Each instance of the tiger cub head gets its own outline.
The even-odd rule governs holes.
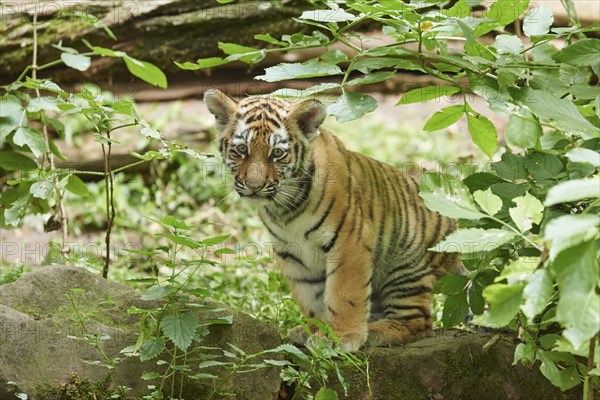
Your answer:
[[[270,96],[253,96],[237,101],[229,97],[217,89],[210,89],[205,94],[204,100],[209,110],[216,118],[216,128],[218,132],[219,147],[224,161],[234,178],[234,187],[241,197],[257,200],[272,201],[281,204],[288,202],[292,189],[306,179],[307,170],[310,166],[311,143],[319,134],[319,127],[327,115],[324,104],[316,100],[307,100],[294,105],[287,101]]]

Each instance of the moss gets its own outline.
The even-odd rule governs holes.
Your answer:
[[[94,381],[80,377],[76,375],[72,375],[67,382],[56,387],[45,385],[39,389],[40,397],[49,400],[89,400],[130,399],[127,393],[128,389],[123,387],[111,388],[112,379],[110,375],[100,381]]]

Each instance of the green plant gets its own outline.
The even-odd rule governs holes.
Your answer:
[[[89,50],[83,53],[59,43],[52,46],[61,52],[60,59],[37,66],[38,32],[37,14],[33,14],[32,22],[33,40],[33,56],[31,65],[24,69],[15,82],[2,87],[3,94],[0,98],[0,146],[9,146],[10,150],[1,150],[0,166],[8,175],[4,178],[11,188],[3,192],[0,200],[3,211],[0,215],[0,225],[4,227],[17,227],[25,214],[50,213],[50,217],[45,224],[46,231],[61,229],[62,236],[60,250],[64,260],[68,260],[68,223],[65,208],[65,197],[67,191],[76,196],[87,196],[90,191],[79,175],[96,175],[103,178],[105,183],[105,209],[107,225],[106,231],[103,276],[107,276],[111,257],[111,234],[116,214],[114,197],[115,175],[137,165],[151,160],[170,158],[173,153],[186,150],[172,142],[166,141],[137,114],[133,101],[129,98],[115,100],[101,92],[94,84],[83,84],[79,92],[69,93],[50,79],[38,77],[39,73],[59,64],[81,71],[87,70],[91,64],[91,57],[109,57],[122,59],[130,72],[146,82],[164,88],[167,84],[165,74],[152,64],[130,57],[126,53],[92,45],[84,41]],[[56,159],[66,160],[51,134],[64,136],[66,121],[77,117],[87,120],[95,141],[99,143],[104,158],[104,172],[81,171],[73,168],[57,167]],[[164,147],[158,151],[150,151],[143,154],[133,154],[141,160],[113,170],[111,162],[112,145],[116,142],[111,136],[115,131],[130,127],[138,127],[143,136],[151,140],[159,140]],[[69,15],[95,27],[104,29],[108,36],[115,39],[111,31],[92,15],[77,12]]]
[[[194,288],[188,283],[202,266],[214,263],[208,257],[208,249],[225,241],[230,235],[220,236],[197,241],[189,236],[190,227],[184,222],[168,215],[159,222],[169,233],[158,233],[157,236],[167,239],[171,245],[152,249],[132,251],[150,257],[154,272],[154,278],[142,278],[136,282],[152,282],[153,284],[142,297],[143,301],[154,302],[148,309],[142,309],[132,306],[129,310],[129,314],[140,314],[140,334],[136,344],[122,350],[126,355],[139,357],[141,361],[151,360],[165,354],[157,360],[157,365],[164,365],[164,373],[147,372],[140,378],[145,380],[160,379],[160,384],[154,385],[152,393],[144,398],[153,399],[163,398],[163,390],[170,386],[170,398],[182,398],[185,381],[197,379],[216,379],[214,375],[198,372],[194,365],[212,359],[212,355],[203,353],[202,341],[209,333],[209,326],[217,324],[230,324],[234,322],[231,316],[217,316],[213,318],[199,319],[197,312],[222,312],[220,307],[197,302],[211,293],[210,288]],[[183,249],[192,250],[196,255],[193,260],[178,259],[178,253]],[[170,276],[163,280],[158,271],[163,267],[170,271]],[[216,255],[232,252],[229,248],[223,247],[212,252]]]
[[[398,71],[411,71],[436,77],[441,84],[410,90],[399,99],[398,105],[452,97],[463,101],[446,107],[430,117],[423,130],[430,132],[443,130],[464,117],[473,141],[494,163],[466,174],[440,177],[425,174],[420,192],[430,209],[460,220],[461,228],[433,249],[461,252],[470,273],[463,277],[442,278],[437,290],[446,295],[442,319],[446,327],[461,323],[470,308],[479,324],[513,328],[521,340],[515,354],[515,361],[530,365],[539,360],[541,372],[562,391],[582,384],[583,397],[590,400],[599,384],[600,362],[598,339],[600,307],[598,258],[599,218],[600,99],[596,83],[600,77],[600,40],[585,36],[599,31],[598,24],[584,28],[578,21],[573,0],[562,0],[571,22],[569,27],[553,27],[554,17],[545,5],[530,9],[530,0],[499,0],[482,8],[479,0],[409,2],[356,0],[346,1],[311,1],[315,7],[294,20],[314,29],[276,38],[268,33],[256,35],[255,39],[267,43],[267,48],[254,48],[228,43],[218,44],[225,56],[175,64],[185,70],[209,69],[235,61],[256,64],[270,53],[321,47],[325,53],[302,63],[284,63],[268,68],[255,79],[272,82],[318,77],[327,81],[303,90],[279,88],[271,95],[285,97],[306,97],[324,93],[335,94],[337,99],[327,110],[341,123],[359,118],[378,107],[373,96],[354,90],[362,85],[393,79]],[[484,97],[492,111],[510,116],[504,135],[506,146],[499,149],[498,131],[492,121],[473,108],[468,98],[472,93]],[[367,37],[356,30],[367,24],[380,27],[387,40],[383,45],[367,45]],[[494,34],[493,44],[481,39],[485,34]],[[333,43],[344,46],[344,51],[329,49]],[[510,24],[518,25],[517,34],[509,33]]]

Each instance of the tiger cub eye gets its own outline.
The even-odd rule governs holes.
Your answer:
[[[273,149],[271,154],[272,158],[278,158],[282,157],[285,153],[286,152],[282,149],[280,148],[277,148]]]
[[[244,144],[238,144],[235,148],[236,151],[241,154],[246,154],[248,150],[248,146]]]

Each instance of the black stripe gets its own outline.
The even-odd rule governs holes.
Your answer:
[[[325,290],[321,289],[317,291],[315,295],[315,298],[318,299],[323,296],[324,291]]]
[[[308,239],[308,236],[313,232],[320,228],[320,227],[328,216],[334,204],[335,200],[335,197],[330,203],[328,207],[323,214],[317,223],[306,231],[304,235],[305,239]]]
[[[331,271],[327,272],[326,276],[328,277],[332,275],[338,271],[344,264],[340,263],[334,267]]]
[[[332,249],[336,242],[340,231],[345,221],[348,214],[348,210],[343,213],[343,214],[342,218],[336,229],[334,233],[334,236],[330,239],[331,240],[321,247],[323,251],[327,253],[328,252]]]
[[[286,223],[288,224],[303,213],[308,206],[307,200],[310,194],[312,187],[313,181],[313,177],[315,169],[314,163],[311,162],[309,166],[308,170],[302,179],[298,187],[298,191],[296,194],[294,203],[285,209],[288,214],[288,218],[286,219]]]
[[[280,257],[285,260],[290,260],[295,262],[305,268],[308,269],[308,267],[304,264],[300,258],[293,254],[285,251],[279,252],[274,252]]]
[[[386,316],[386,320],[387,319],[391,320],[404,321],[416,319],[422,318],[420,319],[426,319],[430,317],[426,317],[421,314],[413,314],[406,316],[402,316],[392,315]]]
[[[412,297],[421,295],[427,293],[429,293],[433,290],[430,286],[420,285],[415,287],[398,287],[393,289],[384,295],[387,297],[392,297],[396,299]],[[397,296],[396,293],[401,293]],[[394,294],[394,296],[391,295]]]
[[[280,122],[269,115],[268,114],[264,114],[264,119],[269,123],[275,126],[276,129],[281,127],[281,126]]]
[[[297,278],[285,277],[290,280],[298,283],[309,284],[313,285],[316,284],[320,284],[325,282],[326,278],[325,276],[321,276],[317,277],[301,278]]]
[[[390,286],[401,285],[418,282],[418,281],[427,276],[432,274],[432,271],[428,268],[423,269],[425,270],[419,271],[417,270],[407,274],[402,275],[396,278],[389,281],[381,288],[381,292],[385,292],[383,291]]]
[[[332,307],[328,305],[328,309],[330,313],[334,315],[334,316],[338,314],[337,313],[335,310],[334,311]]]
[[[384,311],[387,315],[388,313],[392,314],[394,310],[395,311],[401,311],[416,310],[420,311],[423,316],[430,316],[431,312],[431,310],[419,305],[401,305],[391,304],[384,307]],[[388,311],[388,309],[390,310],[392,311]]]

